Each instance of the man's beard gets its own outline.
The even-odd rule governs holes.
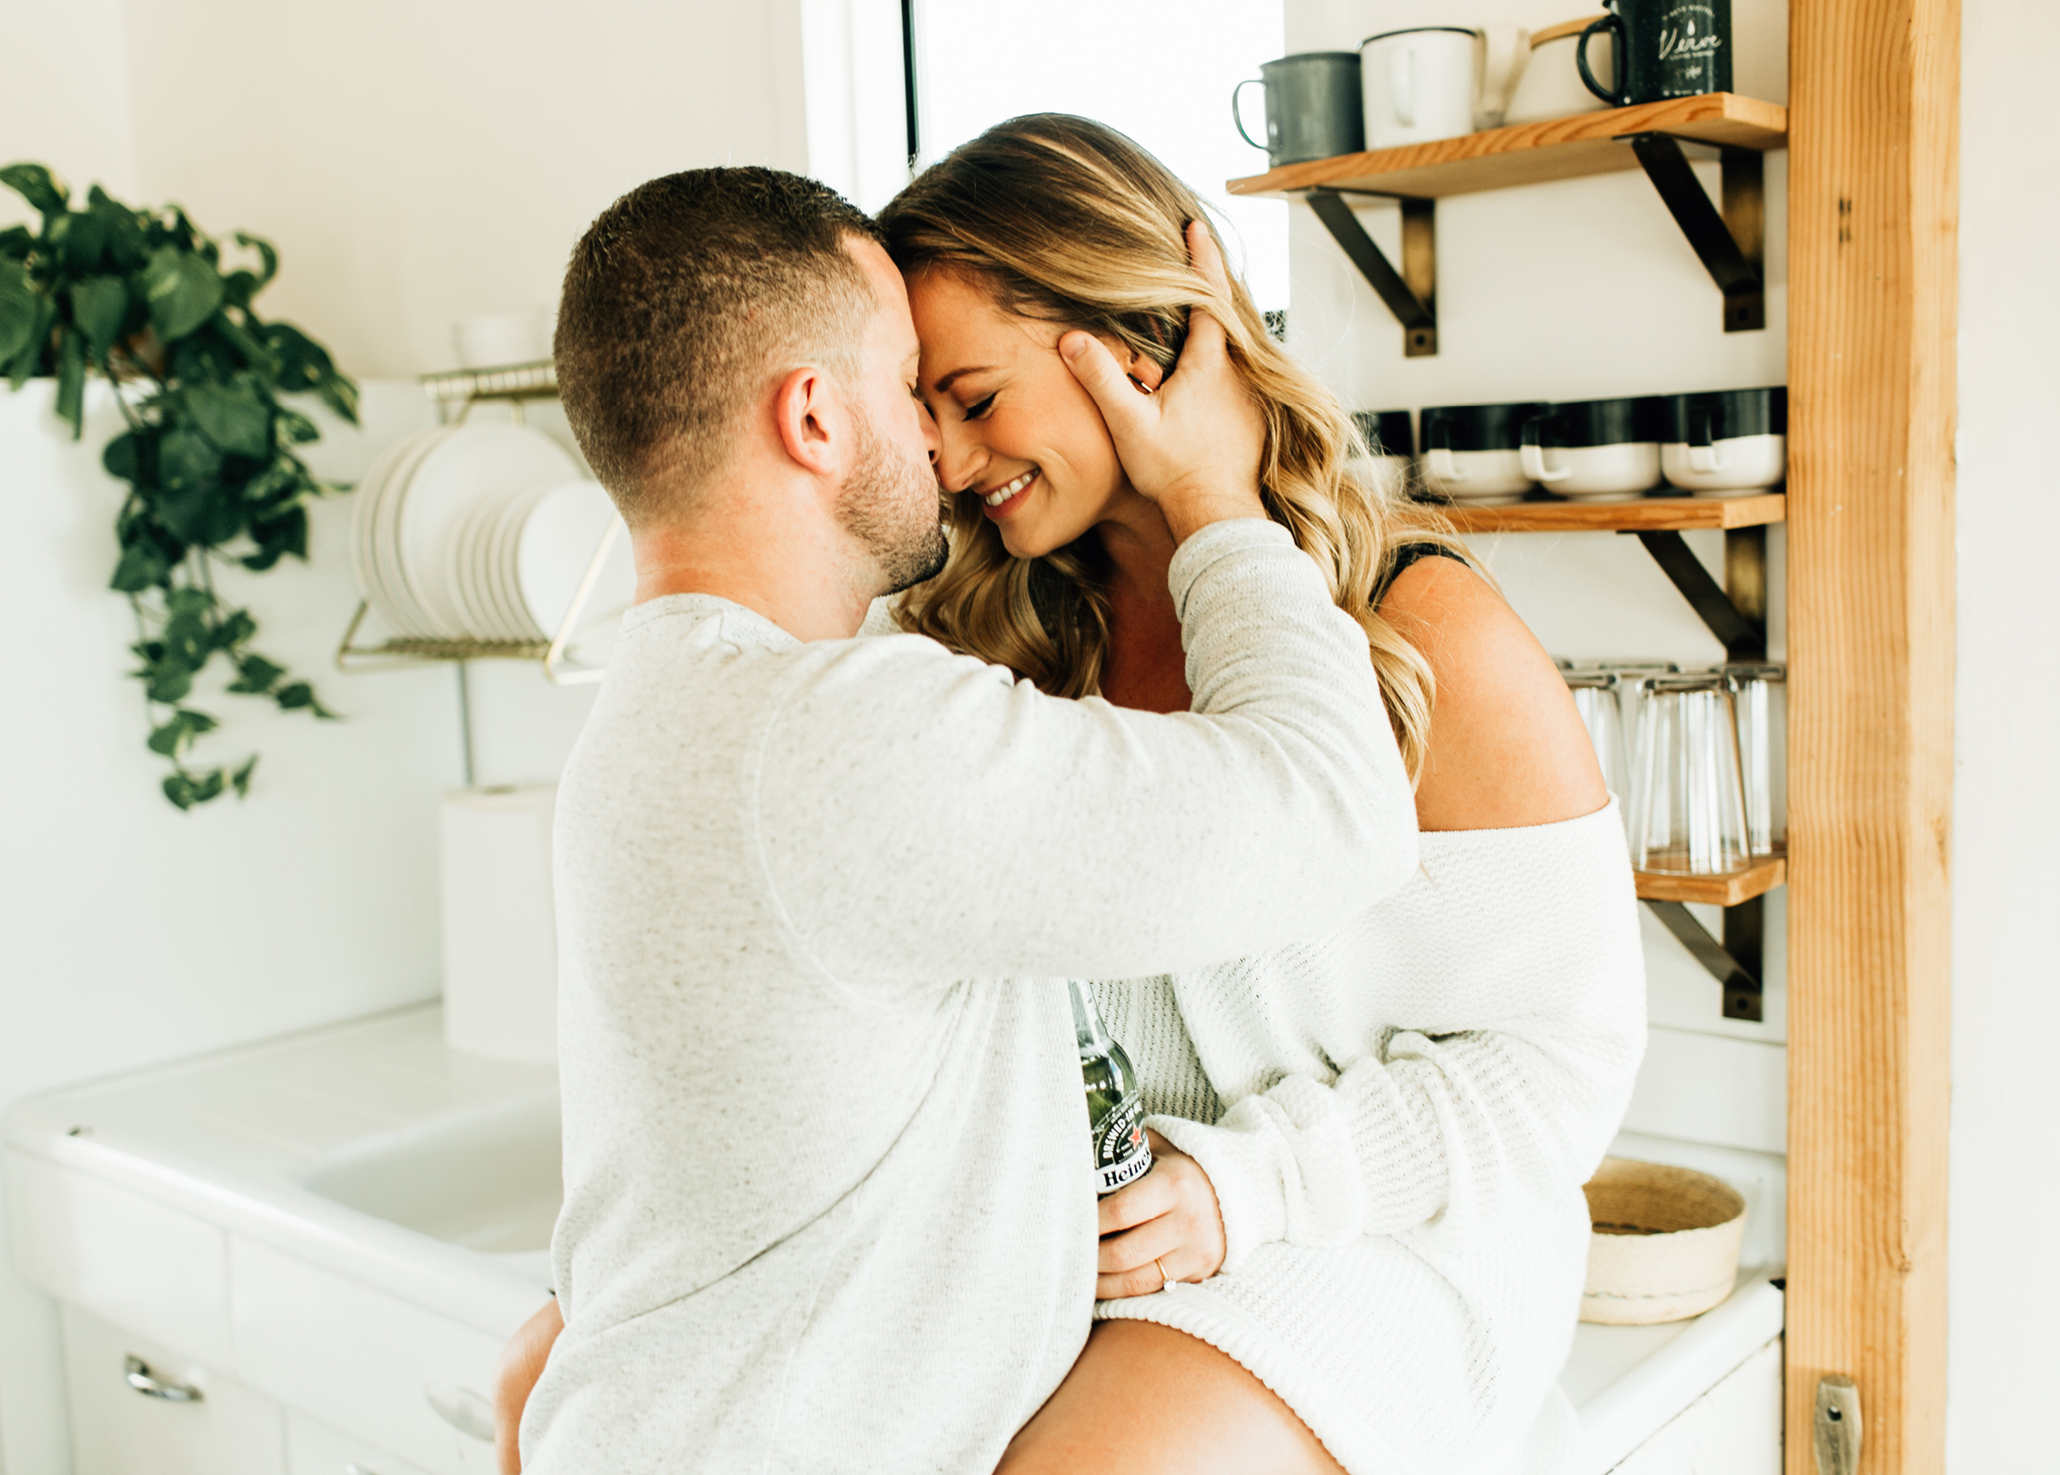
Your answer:
[[[876,561],[889,586],[884,593],[897,593],[938,575],[948,559],[949,547],[941,521],[941,498],[935,474],[928,464],[902,456],[893,443],[878,435],[868,417],[857,420],[857,462],[836,508],[840,525],[859,542]]]

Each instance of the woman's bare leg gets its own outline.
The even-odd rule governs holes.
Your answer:
[[[1119,1470],[1129,1475],[1342,1475],[1343,1469],[1297,1416],[1245,1367],[1203,1341],[1155,1323],[1119,1320],[1096,1323],[1083,1352],[1061,1385],[1011,1442],[996,1475],[1074,1475],[1085,1469]]]

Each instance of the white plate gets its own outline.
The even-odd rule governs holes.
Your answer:
[[[393,443],[383,450],[360,480],[355,490],[352,513],[350,552],[352,569],[361,594],[382,620],[391,623],[381,591],[376,588],[372,541],[372,528],[375,506],[385,484],[404,453],[404,443]]]
[[[490,424],[459,427],[429,452],[410,479],[399,509],[398,546],[407,586],[437,631],[460,636],[467,625],[454,588],[455,537],[475,501],[504,499],[537,487],[559,484],[577,475],[577,464],[569,453],[544,432],[525,426]]]
[[[580,479],[553,488],[534,506],[521,527],[516,569],[522,598],[530,616],[547,635],[555,635],[600,542],[612,526],[616,531],[609,555],[580,615],[583,627],[626,609],[634,597],[635,575],[629,537],[609,496],[598,482]]]
[[[437,632],[410,586],[399,552],[399,520],[414,475],[428,454],[455,433],[455,428],[439,428],[408,437],[406,457],[384,484],[373,512],[372,565],[376,581],[383,591],[398,632],[416,638],[431,638]]]
[[[482,563],[482,551],[504,504],[493,498],[481,497],[465,513],[453,543],[452,585],[469,635],[482,640],[509,639],[487,593],[485,583],[487,572]]]
[[[388,530],[397,500],[405,494],[406,483],[421,459],[446,431],[433,429],[403,438],[389,447],[359,490],[361,499],[354,518],[358,534],[354,551],[362,565],[361,579],[368,599],[393,634],[405,636],[422,634],[419,615],[397,575],[390,552]]]
[[[538,501],[548,493],[548,489],[536,489],[502,503],[481,546],[484,592],[499,626],[509,631],[508,639],[533,640],[546,638],[546,633],[537,629],[520,597],[514,560],[522,526]]]

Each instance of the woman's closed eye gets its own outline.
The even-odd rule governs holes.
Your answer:
[[[993,406],[999,394],[992,394],[965,409],[962,414],[962,419],[969,422],[983,418]]]

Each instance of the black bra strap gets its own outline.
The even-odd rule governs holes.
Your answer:
[[[1374,591],[1372,603],[1376,608],[1383,601],[1396,580],[1418,561],[1428,557],[1444,557],[1470,567],[1469,561],[1459,552],[1438,543],[1415,542],[1401,545],[1396,548],[1392,562]]]

